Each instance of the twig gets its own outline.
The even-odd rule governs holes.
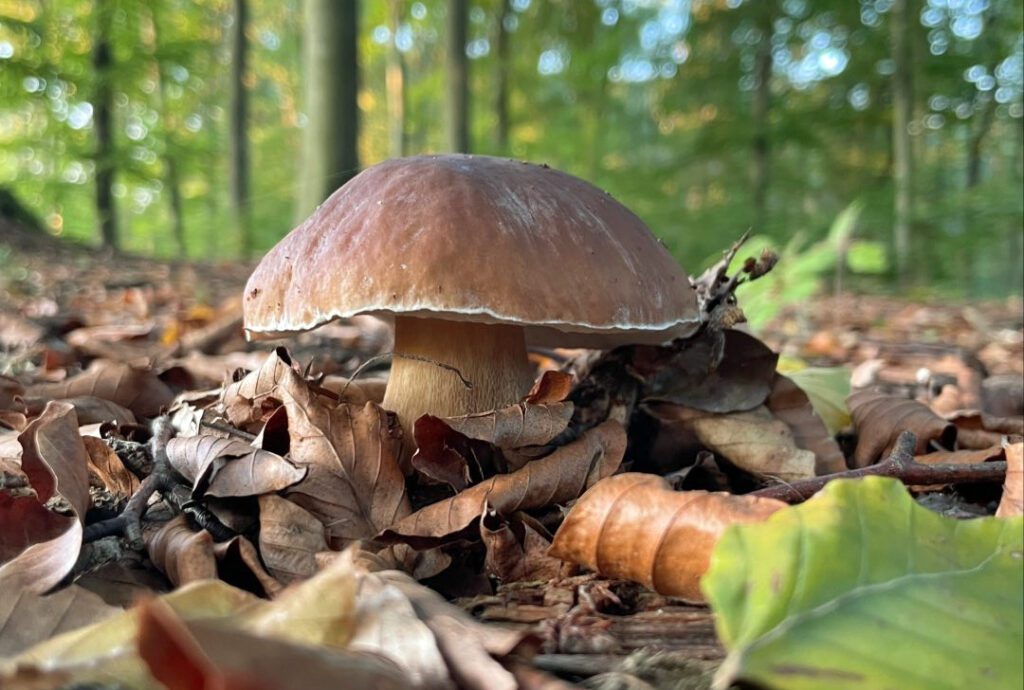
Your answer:
[[[857,478],[868,476],[885,476],[895,478],[909,485],[921,485],[990,482],[1002,481],[1006,473],[1007,462],[987,462],[975,464],[927,464],[915,462],[913,454],[917,439],[912,432],[904,431],[899,436],[892,452],[884,461],[866,467],[769,487],[752,492],[748,495],[778,499],[790,503],[799,503],[809,498],[819,491],[828,483],[836,479]]]
[[[236,436],[250,442],[256,439],[256,435],[250,433],[231,426],[212,421],[202,420],[199,425],[207,428],[234,436]]]
[[[387,352],[378,355],[372,356],[360,365],[351,375],[338,395],[338,400],[342,399],[351,383],[371,365],[390,358],[399,358],[423,362],[434,365],[455,374],[467,389],[473,389],[473,384],[462,373],[458,368],[423,356],[391,352]]]

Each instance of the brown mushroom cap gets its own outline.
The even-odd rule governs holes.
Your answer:
[[[696,298],[684,272],[641,220],[604,191],[571,175],[540,165],[476,155],[436,155],[391,160],[369,168],[344,185],[266,255],[247,282],[244,299],[244,322],[250,338],[265,339],[313,329],[334,319],[359,314],[420,316],[450,320],[523,326],[529,343],[605,348],[624,343],[658,343],[693,332],[699,319]]]

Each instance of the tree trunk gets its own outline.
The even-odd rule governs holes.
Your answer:
[[[248,258],[252,249],[252,240],[248,209],[249,185],[249,158],[247,125],[248,97],[245,81],[247,66],[247,43],[245,33],[248,17],[248,0],[233,0],[234,19],[230,32],[231,70],[230,87],[229,154],[229,187],[230,209],[233,228],[239,244],[239,253],[243,259]]]
[[[509,78],[511,70],[509,51],[510,45],[510,35],[506,23],[512,17],[511,0],[501,0],[501,5],[498,17],[496,39],[496,62],[497,66],[496,79],[495,111],[496,117],[496,142],[498,149],[501,153],[507,154],[509,150],[510,130],[509,95]]]
[[[306,123],[303,136],[302,177],[298,193],[297,219],[302,220],[336,189],[358,172],[358,115],[357,98],[358,76],[357,38],[358,0],[306,0],[303,55],[304,67]]]
[[[452,152],[469,152],[470,148],[468,118],[469,106],[468,61],[466,53],[468,29],[467,24],[468,4],[467,0],[448,0],[447,47],[447,149]]]
[[[154,63],[153,68],[157,85],[156,94],[156,104],[162,120],[164,132],[163,177],[164,186],[167,191],[169,219],[177,256],[181,258],[187,257],[187,250],[178,170],[176,158],[177,154],[175,140],[172,130],[172,119],[169,115],[167,91],[167,81],[162,71],[163,63],[161,57],[160,25],[157,17],[158,5],[154,5],[147,16],[152,25]]]
[[[397,34],[401,24],[402,12],[402,0],[389,0],[390,41],[388,46],[385,81],[388,115],[388,129],[390,158],[403,157],[406,151],[405,132],[405,69],[402,55],[397,46]]]
[[[773,64],[771,39],[773,31],[773,21],[772,0],[761,0],[758,18],[758,26],[761,36],[756,49],[754,69],[755,87],[752,96],[753,139],[752,146],[751,181],[754,210],[752,228],[754,234],[765,232],[767,216],[767,201],[769,182],[770,145],[769,132],[771,71]]]
[[[970,134],[967,154],[966,187],[969,191],[978,185],[980,181],[981,171],[982,146],[984,139],[989,131],[994,120],[995,108],[994,99],[988,98],[982,103],[977,125]]]
[[[913,88],[910,55],[911,10],[908,6],[911,0],[894,0],[891,12],[891,38],[892,52],[895,69],[892,79],[893,123],[894,240],[895,262],[898,282],[905,286],[910,279],[912,206],[913,202],[913,174],[912,145],[909,127],[913,104]]]
[[[92,52],[92,64],[96,81],[93,102],[93,126],[96,138],[95,159],[96,174],[95,204],[102,245],[107,248],[116,250],[120,248],[115,204],[112,189],[115,173],[115,159],[112,116],[113,105],[112,74],[113,63],[110,45],[111,17],[113,8],[109,0],[97,0],[95,5],[96,29]]]

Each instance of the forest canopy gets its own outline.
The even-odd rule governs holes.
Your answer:
[[[364,2],[230,0],[7,0],[0,3],[0,185],[37,216],[50,234],[90,243],[114,242],[129,252],[202,258],[256,256],[280,239],[323,193],[309,181],[310,151],[354,141],[346,168],[323,169],[334,187],[357,170],[390,157],[449,150],[522,158],[552,165],[594,182],[637,212],[691,272],[746,230],[777,246],[811,246],[855,202],[860,208],[855,234],[886,249],[870,269],[886,280],[896,276],[956,294],[999,295],[1021,290],[1024,76],[1024,4],[1019,0],[387,0]],[[331,131],[302,140],[317,121],[312,110],[328,107],[351,91],[353,106]]]

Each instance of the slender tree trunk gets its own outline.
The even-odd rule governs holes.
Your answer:
[[[507,25],[512,16],[511,0],[502,0],[497,23],[496,44],[496,62],[497,66],[496,79],[495,111],[496,117],[496,141],[499,152],[508,153],[510,137],[509,86],[511,68],[509,51],[510,47],[510,34]]]
[[[913,203],[913,168],[911,136],[909,130],[913,104],[913,87],[909,43],[911,27],[909,18],[912,13],[908,5],[913,0],[894,0],[891,12],[892,53],[895,69],[892,79],[893,123],[894,240],[895,263],[898,281],[904,285],[910,280],[912,207]]]
[[[120,248],[115,204],[112,189],[115,173],[115,159],[112,116],[113,105],[112,74],[113,63],[110,42],[111,23],[113,8],[109,0],[96,0],[95,13],[97,22],[92,51],[92,64],[96,81],[93,103],[93,126],[96,139],[95,157],[96,175],[95,204],[102,245],[107,248],[116,250]]]
[[[306,124],[303,139],[302,178],[298,194],[297,217],[302,220],[321,202],[358,172],[358,117],[357,98],[358,76],[357,40],[358,0],[305,0],[305,22],[303,56],[304,66]]]
[[[966,187],[969,191],[980,183],[982,155],[982,144],[989,131],[994,120],[995,106],[993,99],[989,97],[981,106],[977,124],[970,134],[968,143],[966,177]]]
[[[159,5],[154,5],[147,16],[152,25],[153,48],[154,62],[153,69],[157,86],[156,92],[157,110],[160,112],[164,131],[163,182],[167,192],[169,219],[177,256],[182,259],[187,256],[182,200],[177,163],[177,154],[172,122],[168,108],[167,81],[162,70],[163,63],[160,56],[161,40],[161,32],[157,12]]]
[[[403,0],[389,0],[389,21],[391,37],[388,47],[385,80],[388,115],[389,156],[393,158],[404,156],[406,151],[405,132],[405,69],[402,55],[397,44],[397,34],[401,25]]]
[[[447,37],[447,148],[453,152],[470,152],[468,115],[469,111],[468,59],[466,55],[468,0],[448,0]]]
[[[249,153],[247,123],[248,115],[248,95],[245,83],[248,55],[248,50],[245,32],[248,21],[248,0],[233,0],[234,19],[230,32],[231,69],[230,86],[229,154],[229,189],[231,220],[238,242],[240,255],[243,259],[251,255],[252,241],[248,209],[249,187]]]
[[[767,216],[767,203],[769,182],[770,148],[769,130],[771,73],[773,64],[771,40],[773,31],[773,21],[772,0],[760,0],[758,26],[761,36],[756,49],[754,69],[755,87],[752,96],[753,140],[752,145],[751,180],[754,214],[752,228],[754,233],[761,233],[765,231]]]

